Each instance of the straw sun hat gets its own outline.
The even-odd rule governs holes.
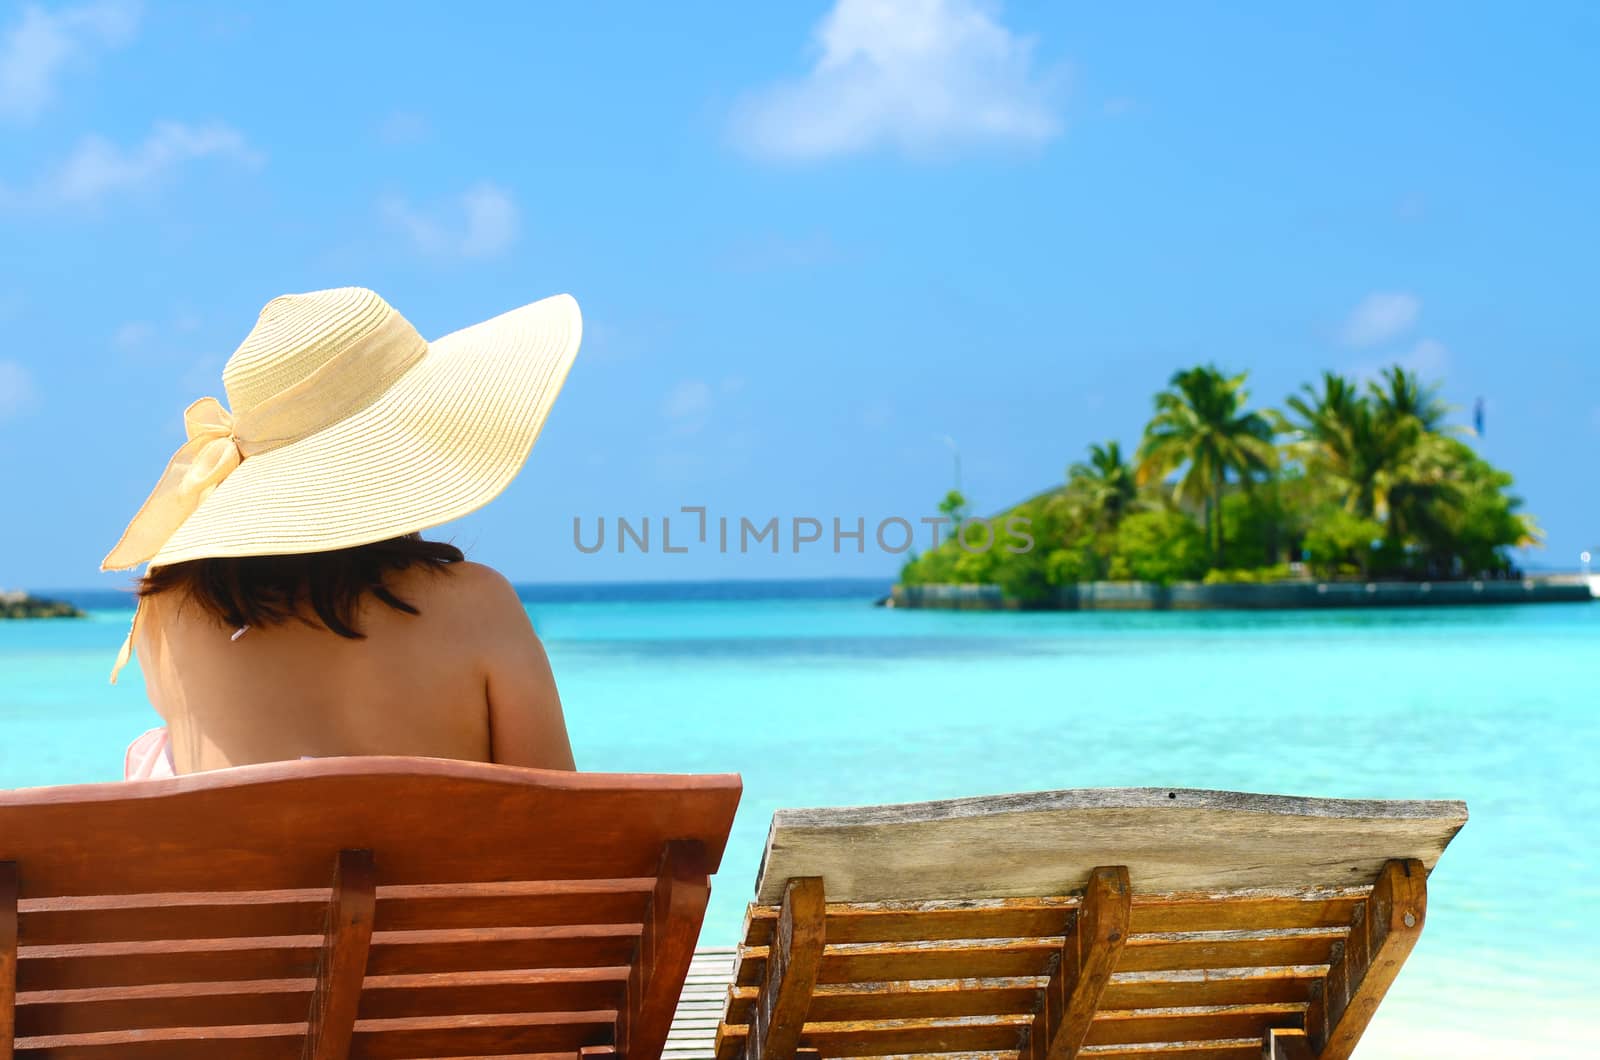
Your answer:
[[[265,306],[255,327],[227,361],[222,377],[229,405],[204,397],[185,411],[188,440],[175,454],[158,484],[102,564],[104,571],[198,559],[317,552],[376,542],[446,522],[479,508],[502,491],[525,462],[576,355],[582,334],[578,305],[568,294],[549,297],[429,343],[379,295],[363,288],[343,288],[276,298]]]

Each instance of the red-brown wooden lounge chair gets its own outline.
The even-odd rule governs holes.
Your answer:
[[[741,791],[738,777],[571,774],[433,759],[348,758],[263,765],[142,782],[0,792],[0,1056],[69,1060],[255,1060],[259,1058],[590,1057],[654,1060],[660,1055]]]
[[[798,1056],[958,1055],[965,1060],[1342,1060],[1350,1054],[1423,927],[1428,871],[1467,818],[1464,803],[1304,799],[1163,788],[1057,792],[884,807],[780,811],[775,817],[714,1052],[718,1060],[786,1060]]]

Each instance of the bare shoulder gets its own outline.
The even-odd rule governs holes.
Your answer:
[[[449,576],[440,580],[449,585],[451,591],[466,598],[477,598],[482,602],[495,601],[501,603],[514,602],[520,609],[520,602],[513,586],[501,573],[486,565],[469,561],[464,561],[448,565],[443,572]]]
[[[496,603],[504,604],[517,599],[515,590],[507,579],[493,568],[474,562],[462,561],[439,567],[413,566],[391,575],[386,580],[397,593],[418,603],[431,602],[447,605],[458,601],[477,604]]]
[[[465,561],[450,565],[442,570],[422,571],[400,593],[426,614],[433,611],[448,619],[452,626],[470,631],[480,637],[497,631],[526,634],[531,625],[515,589],[503,574],[486,565]]]

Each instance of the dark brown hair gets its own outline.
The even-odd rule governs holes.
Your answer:
[[[416,533],[383,541],[329,552],[234,558],[206,558],[149,569],[136,590],[141,597],[177,591],[229,626],[270,626],[294,620],[324,627],[344,638],[363,639],[355,618],[363,598],[368,592],[395,610],[414,615],[420,611],[392,593],[385,583],[385,574],[417,566],[438,570],[465,559],[460,549],[448,543],[428,541]]]

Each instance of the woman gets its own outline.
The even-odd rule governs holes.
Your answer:
[[[582,321],[570,296],[549,298],[429,343],[380,297],[362,288],[278,297],[267,308],[222,372],[231,410],[206,397],[185,412],[188,439],[101,568],[126,569],[148,561],[132,628],[111,678],[137,650],[151,703],[167,723],[128,749],[129,778],[306,757],[370,754],[422,755],[565,769],[574,766],[558,695],[544,652],[513,589],[503,577],[418,532],[480,508],[502,490],[524,463],[578,350]]]

